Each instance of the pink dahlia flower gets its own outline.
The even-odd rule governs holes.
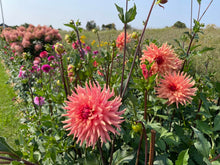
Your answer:
[[[179,73],[174,72],[172,73],[166,74],[163,79],[160,80],[160,83],[156,89],[156,92],[160,98],[168,99],[167,104],[169,105],[175,102],[178,109],[178,103],[182,104],[182,105],[187,103],[185,102],[191,102],[192,98],[191,96],[195,96],[195,92],[197,91],[197,88],[193,88],[193,87],[195,83],[185,72],[185,75],[182,71],[182,73],[178,72]]]
[[[48,52],[46,51],[42,51],[40,54],[41,59],[42,58],[46,58],[48,56]]]
[[[46,64],[42,66],[42,70],[47,73],[49,73],[50,69],[51,71],[51,66],[47,64]]]
[[[152,74],[156,74],[157,73],[161,75],[165,74],[172,71],[177,70],[181,67],[182,63],[182,60],[179,59],[175,53],[173,49],[171,49],[171,46],[168,46],[167,43],[163,44],[159,49],[154,43],[152,43],[148,46],[146,46],[147,50],[143,50],[143,54],[141,58],[140,57],[141,63],[144,63],[146,59],[149,63],[155,62],[154,63],[151,68],[152,72]]]
[[[97,86],[90,83],[89,86],[87,83],[85,88],[80,87],[74,88],[77,90],[72,95],[68,97],[69,101],[67,101],[67,106],[64,108],[67,110],[67,114],[62,115],[69,117],[66,121],[62,122],[68,124],[63,127],[70,131],[69,135],[74,134],[74,139],[77,138],[77,144],[81,140],[80,144],[81,146],[85,140],[86,144],[86,147],[91,146],[95,147],[96,142],[97,142],[100,136],[102,144],[108,140],[111,141],[110,137],[108,133],[110,132],[120,134],[116,130],[117,127],[120,131],[120,125],[123,121],[121,116],[125,110],[119,112],[118,110],[121,104],[121,99],[118,97],[112,98],[114,95],[113,89],[111,93],[109,88],[107,90],[105,85],[103,91],[97,81]]]
[[[118,49],[121,50],[124,48],[125,33],[123,32],[119,34],[116,40],[116,47],[120,48]],[[132,40],[130,40],[130,35],[126,34],[126,43],[128,43]]]

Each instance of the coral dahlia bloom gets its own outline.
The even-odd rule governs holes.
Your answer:
[[[169,105],[175,102],[178,109],[178,103],[182,104],[182,105],[187,103],[185,102],[191,102],[192,98],[191,96],[195,96],[195,92],[197,91],[197,88],[193,88],[195,81],[191,78],[182,72],[183,73],[177,72],[179,73],[173,72],[174,73],[169,73],[164,76],[164,79],[162,79],[161,78],[160,83],[156,89],[156,92],[160,98],[168,99],[167,104]]]
[[[116,41],[116,47],[120,48],[118,49],[121,50],[124,48],[125,33],[123,32],[119,34]],[[130,41],[130,35],[126,34],[126,43],[129,43]]]
[[[146,59],[149,63],[155,62],[154,63],[151,68],[152,72],[152,74],[156,74],[157,73],[161,75],[168,73],[172,71],[177,70],[181,67],[182,63],[182,60],[179,59],[176,54],[175,54],[173,49],[171,49],[171,46],[168,46],[167,43],[163,44],[159,49],[154,43],[152,43],[148,46],[146,46],[147,50],[143,50],[143,54],[141,58],[140,57],[141,63],[144,63]]]
[[[81,146],[85,140],[86,147],[91,146],[95,147],[96,142],[97,142],[100,136],[101,140],[101,143],[105,142],[110,139],[109,132],[120,134],[116,131],[117,127],[120,131],[120,125],[123,121],[121,116],[125,110],[119,112],[118,110],[121,104],[121,100],[119,97],[111,98],[114,96],[114,92],[109,89],[106,89],[106,85],[102,91],[100,86],[97,81],[97,86],[90,83],[86,84],[86,88],[78,87],[74,89],[77,91],[67,98],[70,100],[66,102],[68,106],[64,107],[67,111],[67,114],[62,115],[70,118],[62,122],[68,124],[63,127],[70,131],[69,135],[74,134],[74,139],[77,138],[77,144],[81,140],[80,144]]]

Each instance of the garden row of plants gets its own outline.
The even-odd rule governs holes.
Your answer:
[[[118,37],[111,41],[101,41],[98,29],[92,31],[97,35],[97,39],[91,43],[87,43],[79,21],[71,21],[66,25],[73,30],[62,40],[57,30],[43,26],[36,26],[31,25],[27,28],[21,26],[14,29],[4,29],[1,34],[1,58],[10,71],[10,82],[14,84],[14,89],[18,92],[17,101],[24,106],[17,110],[22,116],[19,136],[15,142],[17,147],[13,148],[8,145],[4,137],[0,137],[0,160],[5,163],[34,165],[35,164],[55,164],[59,165],[78,164],[110,164],[115,165],[123,164],[188,165],[215,165],[220,164],[220,83],[213,80],[214,73],[199,75],[191,69],[191,57],[213,49],[206,47],[202,48],[197,44],[204,25],[200,22],[206,11],[194,21],[194,26],[191,31],[185,33],[181,39],[176,41],[176,45],[169,44],[143,38],[153,7],[158,4],[162,5],[167,2],[154,0],[146,20],[142,34],[135,32],[128,34],[125,26],[136,18],[136,6],[126,10],[116,5],[120,19],[124,24],[125,28]],[[197,5],[202,5],[200,0]]]

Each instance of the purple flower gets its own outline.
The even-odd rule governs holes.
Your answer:
[[[93,52],[94,55],[98,54],[98,50],[96,50],[94,51]]]
[[[39,106],[43,106],[41,105],[45,104],[45,98],[40,96],[39,98],[37,95],[34,99],[34,103]]]
[[[51,70],[51,66],[47,64],[46,64],[42,66],[42,70],[47,73]]]

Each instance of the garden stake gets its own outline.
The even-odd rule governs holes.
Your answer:
[[[153,165],[154,158],[155,144],[156,131],[155,130],[151,130],[151,137],[150,150],[149,161],[149,165]]]
[[[148,16],[145,22],[144,28],[141,35],[136,49],[134,54],[134,58],[132,64],[128,77],[128,79],[125,85],[123,92],[121,96],[123,98],[124,95],[128,85],[129,81],[131,77],[132,72],[134,67],[136,57],[139,51],[140,45],[142,41],[147,25],[152,11],[154,5],[156,0],[153,0],[153,1],[152,5],[148,14]]]

